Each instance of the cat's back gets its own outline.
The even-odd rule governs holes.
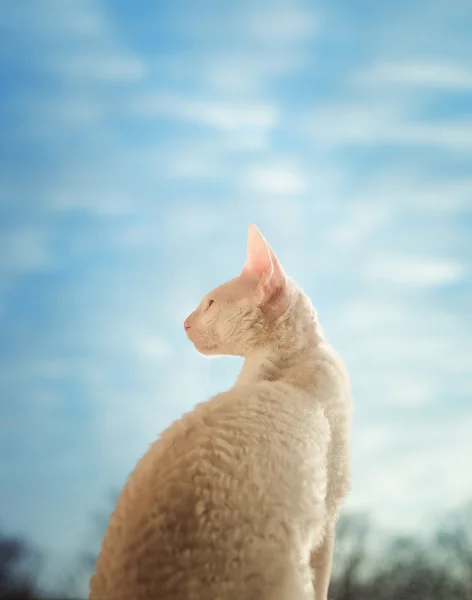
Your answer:
[[[159,598],[175,598],[176,590],[192,599],[191,590],[224,583],[225,574],[233,573],[226,584],[233,585],[249,576],[263,554],[269,562],[272,548],[275,556],[287,550],[287,536],[295,534],[280,527],[280,521],[300,521],[300,530],[309,529],[309,524],[323,508],[326,485],[324,480],[323,457],[329,441],[329,427],[323,411],[296,397],[292,386],[260,384],[237,387],[197,406],[169,427],[140,460],[125,486],[110,521],[91,587],[93,599],[147,598],[153,590],[159,590]],[[264,547],[260,547],[261,540],[271,540]],[[311,482],[307,493],[306,480]]]
[[[353,414],[353,399],[350,378],[344,361],[334,348],[326,343],[322,343],[319,348],[314,365],[316,373],[315,395],[318,401],[322,406],[329,424],[330,434],[330,439],[327,457],[328,477],[328,487],[326,501],[328,514],[328,518],[334,521],[337,517],[340,507],[350,488],[351,482],[351,462],[350,443]]]

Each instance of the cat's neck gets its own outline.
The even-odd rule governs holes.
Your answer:
[[[235,386],[244,385],[261,381],[276,381],[283,380],[294,367],[301,365],[307,360],[307,356],[315,350],[307,348],[296,352],[280,352],[270,351],[265,349],[257,351],[245,357],[243,366],[236,381]]]
[[[294,372],[304,368],[311,362],[311,358],[319,352],[320,346],[325,343],[323,331],[317,319],[316,313],[308,297],[303,293],[297,293],[294,297],[296,312],[304,317],[291,323],[290,328],[284,330],[283,335],[279,335],[273,339],[270,347],[264,347],[253,351],[244,358],[244,364],[235,384],[236,386],[265,381],[273,381],[290,380]]]

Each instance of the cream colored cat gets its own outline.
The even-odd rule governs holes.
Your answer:
[[[340,504],[349,488],[349,434],[351,418],[351,395],[348,377],[338,357],[325,341],[310,300],[296,284],[286,276],[276,256],[255,226],[249,227],[247,261],[241,275],[210,292],[185,322],[186,333],[200,353],[244,356],[245,363],[234,387],[199,405],[170,426],[142,457],[123,489],[105,535],[90,588],[90,600],[314,600],[326,600],[332,561],[334,528]]]

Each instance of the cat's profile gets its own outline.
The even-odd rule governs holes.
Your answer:
[[[326,600],[331,569],[335,523],[341,502],[349,488],[349,434],[351,418],[351,394],[348,378],[339,358],[325,341],[310,299],[284,272],[278,258],[254,225],[249,227],[247,260],[241,275],[210,292],[184,323],[188,337],[200,353],[244,356],[244,365],[234,387],[200,404],[169,427],[141,458],[125,485],[107,529],[90,588],[91,600],[315,600]]]

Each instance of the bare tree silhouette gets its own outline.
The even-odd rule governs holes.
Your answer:
[[[472,504],[467,508],[450,516],[437,530],[431,538],[417,540],[412,537],[400,537],[389,540],[385,543],[382,551],[371,552],[368,547],[370,528],[368,520],[364,517],[354,516],[346,517],[340,521],[337,533],[339,550],[336,557],[337,567],[334,572],[331,590],[331,600],[472,600]]]
[[[29,600],[37,597],[38,591],[35,585],[39,556],[27,543],[26,541],[18,537],[4,535],[0,532],[0,598],[7,600]]]

